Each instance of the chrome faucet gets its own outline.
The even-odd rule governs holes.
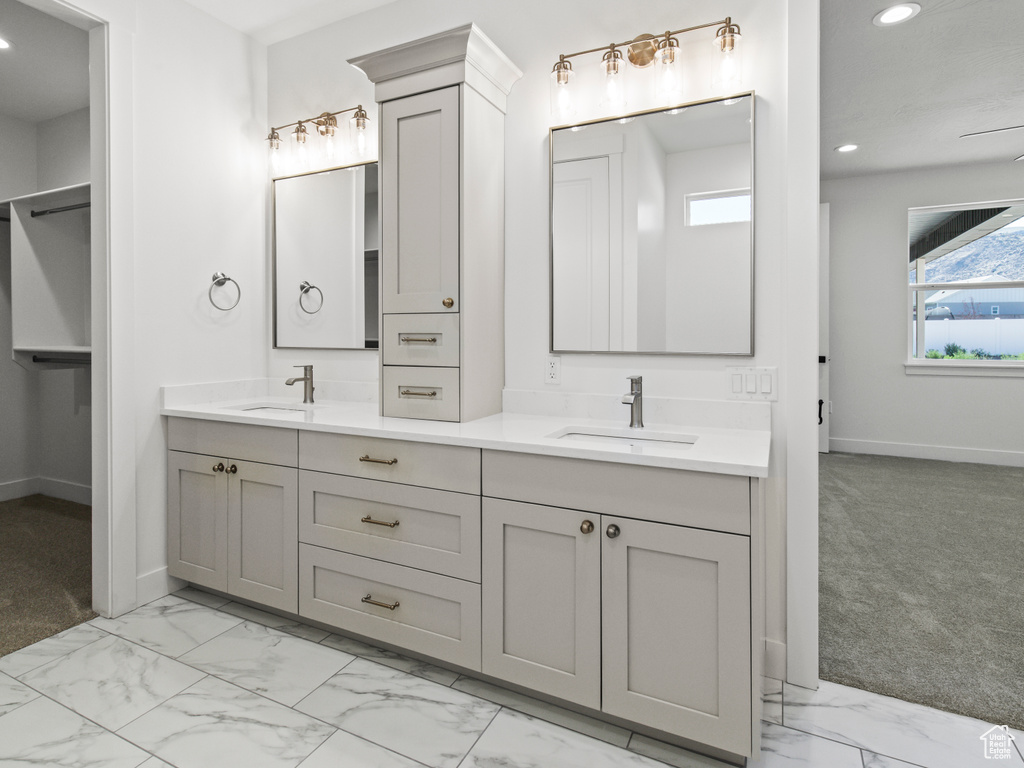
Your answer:
[[[642,411],[642,376],[629,376],[628,378],[631,383],[630,392],[622,396],[621,403],[631,405],[630,421],[629,428],[643,428]]]
[[[313,391],[314,393],[313,374],[313,365],[305,365],[293,366],[298,368],[302,368],[304,372],[304,377],[290,378],[286,380],[285,384],[290,386],[300,381],[304,383],[303,400],[303,404],[310,404],[314,402]]]

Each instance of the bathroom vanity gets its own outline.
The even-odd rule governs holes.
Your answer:
[[[462,670],[522,687],[564,705],[715,754],[747,756],[757,749],[763,645],[761,531],[769,439],[768,429],[655,429],[632,431],[607,422],[502,414],[463,424],[415,422],[378,416],[372,403],[241,402],[168,407],[169,572],[176,577]]]

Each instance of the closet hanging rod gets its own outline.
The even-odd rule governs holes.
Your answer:
[[[32,363],[53,364],[80,365],[91,365],[91,359],[77,358],[52,357],[32,355]]]
[[[71,205],[56,208],[37,211],[31,211],[31,217],[37,217],[84,208],[90,206],[92,202],[85,202],[77,204]]]

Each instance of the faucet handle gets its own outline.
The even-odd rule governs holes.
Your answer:
[[[312,364],[307,364],[309,365],[295,365],[292,367],[301,368],[306,372],[308,373],[312,368]]]
[[[639,393],[642,389],[642,375],[636,375],[627,377],[631,384],[631,393]]]

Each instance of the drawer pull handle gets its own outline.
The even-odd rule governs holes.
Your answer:
[[[369,516],[361,518],[361,522],[369,524],[384,526],[391,528],[399,527],[400,521],[389,522],[374,520]]]
[[[400,341],[404,343],[420,343],[437,344],[437,338],[435,337],[420,338],[407,336],[400,337]]]
[[[378,601],[372,599],[371,594],[368,594],[360,600],[361,602],[366,603],[387,609],[393,611],[401,604],[397,601],[392,604],[390,604]]]
[[[400,390],[400,394],[403,396],[412,396],[433,398],[437,396],[437,391],[423,392],[417,392],[409,390]]]
[[[366,462],[382,464],[389,465],[393,465],[398,463],[398,458],[386,459],[380,459],[372,458],[368,455],[364,455],[359,458],[359,462]]]

